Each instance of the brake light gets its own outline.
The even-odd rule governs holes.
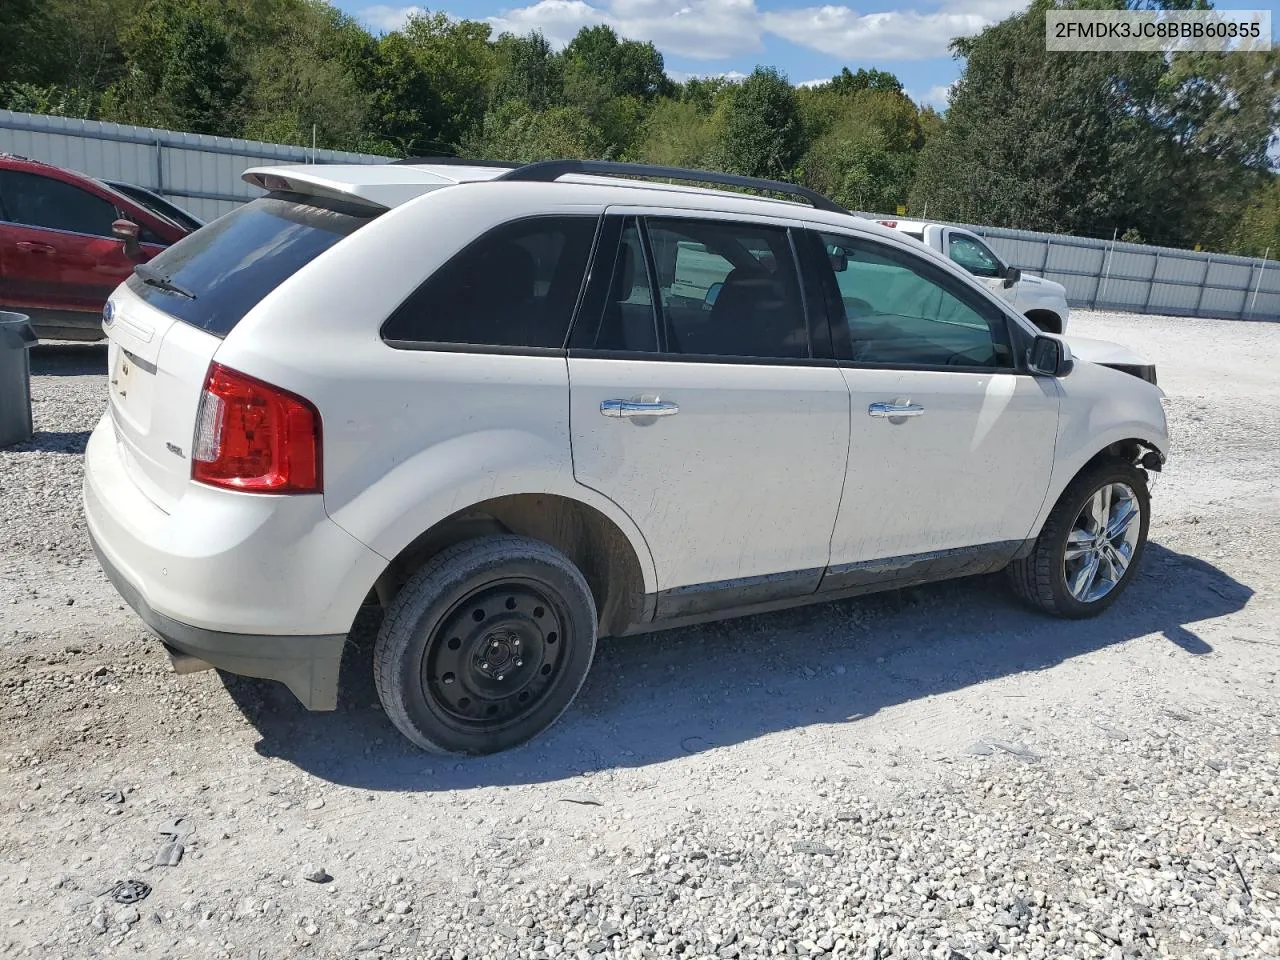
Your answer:
[[[898,221],[894,220],[879,220],[876,222],[889,228],[896,228]]]
[[[320,415],[314,406],[304,398],[216,363],[209,368],[198,412],[192,460],[192,479],[213,486],[248,492],[285,493],[317,493],[322,491],[321,460],[322,448]]]

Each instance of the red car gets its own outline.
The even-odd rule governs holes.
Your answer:
[[[29,159],[0,154],[0,309],[28,314],[38,336],[51,339],[95,340],[102,338],[101,312],[109,293],[130,274],[137,262],[145,261],[192,231],[186,226],[91,177]],[[134,258],[126,255],[123,242],[113,232],[113,223],[124,219],[138,226],[138,250]]]

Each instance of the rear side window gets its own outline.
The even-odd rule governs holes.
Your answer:
[[[112,236],[112,223],[117,217],[116,207],[106,200],[83,189],[53,178],[19,171],[0,171],[0,196],[5,213],[10,221],[34,227],[104,237]]]
[[[529,218],[505,224],[480,237],[437,270],[391,315],[382,328],[382,337],[395,346],[464,345],[543,348],[562,348],[582,283],[598,220],[595,216],[551,216]]]
[[[153,305],[182,320],[218,336],[226,336],[247,313],[269,293],[311,261],[381,213],[365,207],[276,192],[241,207],[174,244],[147,264],[167,281],[193,295],[194,299],[145,281],[136,273],[128,279],[129,288]]]

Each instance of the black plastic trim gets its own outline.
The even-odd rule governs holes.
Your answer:
[[[731,597],[733,605],[747,605],[772,602],[784,599],[810,596],[816,591],[823,577],[823,567],[678,587],[658,592],[656,602],[656,617],[664,619],[717,611],[723,607],[726,599]]]
[[[910,555],[834,565],[827,568],[819,590],[840,592],[851,589],[903,586],[990,572],[1001,569],[1009,563],[1026,541],[1014,540],[965,547],[945,549]]]
[[[514,162],[490,160],[469,159],[460,157],[438,156],[416,156],[389,161],[390,165],[429,165],[485,167],[507,169],[516,169],[521,165]]]
[[[972,575],[996,572],[1018,556],[1025,556],[1035,544],[1033,539],[1006,541],[847,564],[754,577],[692,585],[644,596],[644,609],[654,609],[653,621],[630,624],[620,635],[642,633],[779,610]],[[815,573],[820,577],[815,586],[811,580]]]
[[[642,360],[657,362],[704,363],[770,366],[834,367],[844,365],[833,358],[792,358],[786,359],[736,356],[664,353],[649,351],[633,351],[570,347],[570,356],[576,358],[625,360],[632,361]]]
[[[848,215],[849,211],[823,195],[802,186],[785,182],[710,171],[622,162],[585,160],[550,160],[527,164],[498,177],[493,181],[552,182],[569,174],[592,175],[610,175],[679,180],[714,184],[781,193],[799,197],[807,201],[816,209]]]
[[[394,349],[410,351],[527,356],[564,356],[566,350],[562,347],[512,346],[505,345],[477,344],[390,339],[384,339],[383,343]]]

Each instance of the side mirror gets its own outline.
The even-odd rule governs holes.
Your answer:
[[[1066,342],[1058,337],[1047,335],[1041,335],[1036,337],[1028,351],[1027,362],[1029,369],[1034,373],[1059,378],[1067,376],[1073,370],[1074,362],[1070,349]]]
[[[845,272],[848,267],[848,256],[846,251],[839,248],[828,254],[831,265],[834,272]]]
[[[713,307],[724,285],[723,282],[714,282],[708,289],[705,295],[704,302],[707,307]]]
[[[136,261],[141,260],[141,252],[139,244],[140,229],[138,224],[126,219],[116,219],[112,225],[112,235],[123,242],[123,250],[126,257]]]
[[[1003,287],[1008,288],[1012,287],[1021,281],[1021,269],[1015,266],[1008,266],[1005,272],[1003,282]]]

